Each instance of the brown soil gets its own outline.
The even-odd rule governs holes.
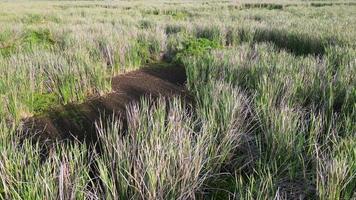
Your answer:
[[[22,131],[26,133],[26,137],[31,137],[43,141],[48,141],[68,139],[74,139],[91,143],[97,140],[96,135],[95,122],[106,117],[118,116],[122,119],[125,127],[126,108],[130,103],[139,101],[141,97],[148,96],[154,99],[160,96],[170,98],[174,96],[181,96],[184,98],[189,98],[185,90],[184,85],[186,80],[186,76],[184,68],[179,66],[170,66],[166,64],[159,64],[154,66],[150,66],[142,69],[117,76],[112,79],[112,86],[113,92],[101,97],[93,98],[82,104],[70,104],[59,108],[53,109],[48,112],[40,116],[35,116],[24,120]]]

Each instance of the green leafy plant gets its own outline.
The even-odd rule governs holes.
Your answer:
[[[176,61],[178,61],[185,57],[194,56],[200,56],[214,49],[221,48],[221,46],[218,41],[211,40],[204,38],[193,38],[191,37],[184,40],[180,49],[177,49],[176,58],[175,56]]]
[[[55,93],[37,93],[33,94],[33,99],[31,103],[32,104],[31,107],[32,107],[34,112],[37,113],[41,113],[49,109],[50,108],[55,106],[59,104],[59,100]]]
[[[24,33],[22,41],[23,45],[28,48],[32,49],[33,47],[40,46],[45,48],[49,48],[53,46],[56,42],[54,38],[49,29],[40,29],[38,30],[28,30]]]

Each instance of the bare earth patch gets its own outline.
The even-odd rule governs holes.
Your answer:
[[[82,104],[69,104],[65,106],[51,110],[43,115],[31,117],[24,120],[22,130],[28,137],[32,137],[38,140],[47,141],[71,139],[75,139],[81,141],[92,142],[96,142],[96,135],[95,122],[107,117],[118,116],[123,120],[125,127],[126,111],[126,107],[131,103],[139,101],[141,97],[152,97],[150,98],[165,97],[170,98],[174,96],[181,96],[184,98],[189,98],[184,87],[186,79],[185,69],[180,66],[172,66],[165,64],[156,64],[158,65],[149,66],[142,69],[117,76],[112,79],[112,86],[113,92],[101,97],[93,98]]]

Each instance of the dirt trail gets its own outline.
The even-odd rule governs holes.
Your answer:
[[[50,111],[41,116],[37,116],[24,120],[23,129],[27,136],[40,140],[53,141],[51,140],[75,139],[82,141],[91,142],[96,141],[96,135],[95,122],[101,118],[110,117],[114,114],[121,117],[125,125],[126,110],[126,106],[131,103],[137,101],[144,96],[150,96],[155,99],[160,96],[167,97],[171,97],[176,95],[189,98],[185,90],[184,85],[186,80],[186,76],[184,68],[179,66],[172,66],[165,64],[157,64],[154,66],[149,66],[145,68],[114,77],[112,81],[112,86],[113,92],[101,97],[91,99],[84,103],[80,104],[70,104]]]

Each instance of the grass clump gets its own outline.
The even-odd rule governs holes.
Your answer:
[[[34,112],[37,113],[42,113],[48,109],[54,107],[59,104],[59,101],[57,96],[53,93],[37,93],[33,94],[33,99],[31,102],[34,104],[29,106],[32,107]]]
[[[86,150],[84,146],[75,145],[71,147],[62,145],[57,147],[51,156],[45,163],[41,162],[40,147],[38,143],[34,148],[32,142],[26,141],[20,149],[20,151],[14,147],[7,145],[1,147],[2,152],[1,156],[0,175],[2,180],[0,183],[0,198],[5,199],[29,199],[46,198],[51,199],[59,197],[64,199],[73,198],[84,198],[87,196],[85,192],[87,183],[89,179],[87,167],[85,161],[85,156]],[[22,168],[25,164],[26,168]]]
[[[8,31],[6,31],[0,34],[0,54],[5,57],[9,57],[13,54],[21,51],[28,52],[33,50],[33,48],[42,48],[49,49],[53,47],[56,43],[56,41],[53,36],[49,29],[37,29],[39,30],[28,29],[23,32],[20,36],[16,37],[12,36],[13,34],[12,32]]]
[[[16,51],[16,40],[14,36],[14,33],[8,30],[6,30],[0,33],[0,55],[4,57],[8,57],[13,53]]]
[[[205,38],[200,38],[186,37],[182,42],[180,47],[179,45],[177,49],[176,48],[174,53],[175,55],[175,61],[179,61],[184,58],[187,57],[201,56],[214,49],[221,48],[221,47],[220,43],[214,40],[210,40]]]
[[[109,121],[107,125],[98,123],[98,128],[103,155],[98,160],[98,170],[103,184],[102,193],[103,197],[113,199],[134,197],[138,199],[178,199],[195,198],[201,187],[213,172],[219,171],[223,164],[229,160],[230,155],[239,143],[239,138],[245,133],[241,125],[244,119],[243,102],[243,97],[234,92],[231,97],[242,100],[228,108],[218,102],[220,98],[214,97],[216,103],[208,113],[202,110],[196,118],[185,111],[182,102],[176,99],[166,104],[162,98],[156,105],[144,100],[140,105],[134,105],[130,108],[128,124],[128,133],[123,137],[119,135],[122,124],[117,120]],[[228,126],[222,128],[217,120],[223,120]],[[217,116],[212,119],[206,119],[210,113]],[[224,92],[222,88],[216,88],[217,93]],[[219,109],[225,110],[224,114],[219,113]],[[118,158],[113,162],[112,157]],[[188,127],[197,127],[195,130]],[[215,133],[214,137],[211,133]]]
[[[183,25],[177,24],[167,24],[165,28],[165,33],[168,35],[173,34],[177,34],[177,33],[186,31],[186,29]]]
[[[21,20],[24,23],[31,24],[44,22],[44,16],[37,14],[29,14]]]
[[[139,22],[139,27],[143,29],[151,29],[155,27],[156,26],[154,22],[146,19],[142,20]]]
[[[184,20],[188,18],[189,17],[189,13],[187,12],[180,11],[178,12],[171,13],[171,15],[174,20],[179,20],[177,21],[181,20]]]
[[[22,41],[23,45],[31,49],[38,46],[45,48],[49,48],[53,46],[56,42],[53,36],[50,31],[51,30],[45,29],[41,29],[39,30],[28,30],[24,33]]]
[[[251,138],[253,145],[249,142],[250,150],[253,154],[251,158],[247,158],[249,168],[255,169],[251,172],[247,169],[236,169],[234,177],[227,176],[218,182],[223,189],[230,189],[233,194],[230,198],[263,199],[266,195],[273,199],[276,195],[282,198],[316,198],[330,188],[330,193],[323,197],[350,197],[352,192],[348,191],[349,181],[355,176],[348,173],[354,165],[344,163],[330,157],[334,145],[338,146],[345,138],[349,142],[354,129],[349,126],[354,108],[348,107],[347,99],[339,100],[348,97],[329,90],[336,83],[344,89],[337,90],[342,93],[352,92],[347,74],[340,76],[327,75],[333,71],[333,63],[345,63],[338,67],[338,73],[352,70],[346,66],[352,63],[347,56],[340,58],[333,52],[334,57],[324,57],[322,63],[315,58],[300,58],[281,52],[271,46],[265,44],[261,46],[248,47],[241,47],[234,51],[229,50],[223,51],[219,50],[210,52],[210,54],[183,60],[187,67],[188,85],[191,91],[195,91],[199,103],[200,96],[207,104],[203,107],[207,108],[215,103],[208,102],[204,94],[215,95],[211,92],[204,91],[208,85],[218,85],[222,82],[241,87],[253,96],[252,117],[249,122],[253,124],[252,132],[254,136]],[[307,106],[304,101],[312,96],[305,93],[300,100],[294,95],[299,94],[300,90],[313,92],[317,98],[313,100],[309,99]],[[328,182],[325,177],[335,176],[341,182],[335,183],[335,187],[324,183]],[[342,107],[347,106],[347,111],[343,111],[343,117],[338,116],[339,110],[334,107],[336,102]],[[343,170],[339,171],[325,163],[334,163]],[[339,186],[344,187],[344,193],[339,193]],[[235,182],[235,189],[231,190],[231,182]],[[224,194],[212,192],[219,197]],[[333,77],[333,81],[328,81],[328,77]],[[252,193],[246,194],[246,189]],[[260,196],[262,190],[264,197]],[[304,88],[298,88],[303,84]],[[223,120],[218,124],[224,124]],[[289,79],[288,75],[294,77]],[[242,155],[238,154],[241,160]],[[268,75],[273,72],[273,76]],[[314,85],[309,88],[309,84]],[[335,59],[340,61],[334,62]]]
[[[160,58],[161,45],[156,37],[152,35],[140,34],[137,39],[132,41],[129,51],[128,50],[125,59],[125,63],[129,63],[133,66],[137,67],[143,64],[145,64],[156,60]]]
[[[172,19],[178,21],[185,20],[192,15],[187,11],[185,10],[173,9],[171,10],[165,10],[161,12],[165,15],[168,15],[172,17]]]
[[[54,15],[50,15],[32,14],[27,14],[26,16],[20,19],[21,22],[25,24],[43,24],[49,22],[60,23],[61,21],[62,20]]]
[[[34,14],[28,14],[26,15],[20,19],[21,22],[25,24],[42,24],[50,22],[59,23],[61,22],[61,19],[58,17],[54,15],[50,15]]]
[[[197,27],[195,31],[196,31],[196,37],[198,38],[202,38],[217,42],[222,43],[223,39],[222,29],[221,31],[220,27],[214,26],[203,26],[201,27]]]

